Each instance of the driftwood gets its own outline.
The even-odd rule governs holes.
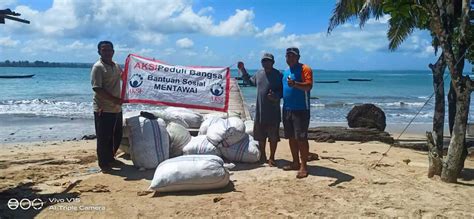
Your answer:
[[[350,128],[335,126],[329,127],[322,127],[310,128],[308,131],[308,140],[314,140],[318,142],[323,142],[346,141],[358,141],[363,142],[374,141],[378,141],[390,144],[394,143],[394,139],[386,132],[375,129],[361,128]],[[280,136],[283,137],[284,133],[282,129],[280,131]]]

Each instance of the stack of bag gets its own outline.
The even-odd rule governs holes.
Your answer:
[[[260,153],[257,142],[251,136],[253,124],[247,121],[245,123],[236,115],[226,118],[227,114],[219,113],[206,115],[204,118],[199,114],[187,109],[171,107],[166,109],[148,112],[133,112],[124,114],[124,137],[121,148],[125,152],[129,152],[134,165],[139,168],[151,169],[156,168],[154,177],[151,184],[150,189],[162,192],[212,189],[225,187],[229,182],[229,173],[222,158],[234,162],[242,162],[253,163],[259,161]],[[199,128],[199,136],[192,137],[186,128]]]

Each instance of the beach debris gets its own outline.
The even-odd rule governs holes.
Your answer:
[[[91,134],[89,135],[85,135],[80,139],[85,140],[91,140],[96,139],[96,135],[95,134]]]
[[[378,154],[380,152],[374,151],[372,151],[368,154]]]
[[[137,196],[145,196],[154,192],[155,191],[148,190],[144,190],[146,191],[141,191],[137,192]]]
[[[97,184],[92,187],[79,189],[80,192],[86,192],[101,193],[110,192],[110,189],[109,191],[108,186],[100,184]]]
[[[410,159],[404,159],[403,162],[408,165],[411,161]]]
[[[339,160],[346,160],[346,159],[342,157],[338,157],[324,156],[319,157],[322,159],[326,159],[334,163],[339,163],[335,160],[341,159]]]
[[[316,140],[318,142],[326,142],[330,139],[334,139],[336,141],[356,141],[361,142],[378,141],[390,144],[394,142],[393,136],[392,138],[389,133],[372,128],[373,129],[365,128],[350,128],[339,126],[327,126],[325,127],[316,127],[308,129],[308,139],[312,140]],[[283,136],[283,129],[280,129],[280,136]]]
[[[319,160],[319,155],[315,153],[311,153],[311,151],[308,156],[307,161],[310,161]]]
[[[216,203],[224,199],[223,197],[215,197],[213,200],[214,203]]]
[[[361,127],[368,128],[376,128],[377,130],[384,131],[386,126],[386,119],[385,114],[382,109],[372,104],[364,104],[360,105],[354,106],[347,116],[348,126],[351,128],[357,128]]]

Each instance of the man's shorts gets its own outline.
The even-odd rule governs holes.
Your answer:
[[[285,138],[294,138],[298,140],[307,140],[308,130],[310,118],[310,111],[308,110],[283,110],[283,122]]]
[[[260,141],[264,141],[268,138],[268,142],[276,141],[276,142],[280,141],[279,132],[279,124],[274,124],[270,125],[266,124],[261,124],[257,122],[254,122],[253,136],[255,140]]]

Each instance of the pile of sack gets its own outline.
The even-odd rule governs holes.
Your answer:
[[[198,113],[187,109],[171,107],[164,110],[144,112],[133,112],[124,114],[124,130],[121,148],[124,152],[129,153],[134,165],[141,169],[156,169],[150,188],[160,192],[222,188],[229,183],[229,173],[222,158],[229,161],[253,163],[259,161],[260,153],[257,143],[250,134],[252,133],[253,123],[249,122],[244,122],[238,117],[221,113],[209,114],[204,117]],[[199,135],[194,137],[189,134],[188,128],[199,129]]]

